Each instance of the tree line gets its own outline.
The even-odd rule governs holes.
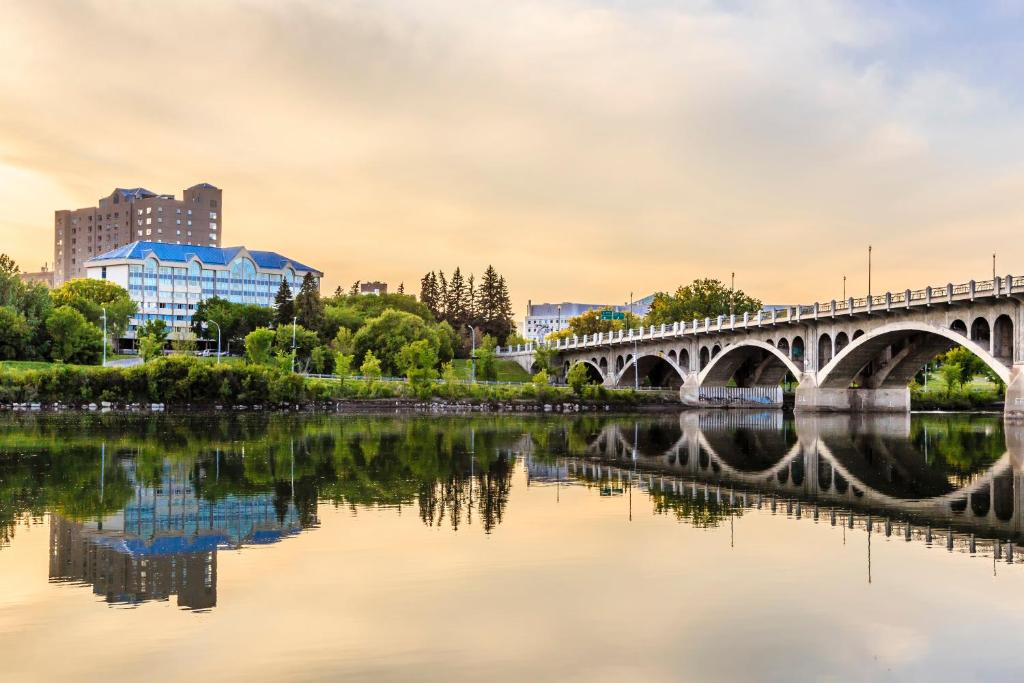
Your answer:
[[[420,280],[420,300],[437,320],[446,322],[462,336],[469,326],[478,331],[480,336],[489,335],[503,345],[515,329],[510,294],[504,277],[489,265],[478,285],[473,274],[464,277],[460,267],[456,267],[449,280],[443,270],[427,272]]]

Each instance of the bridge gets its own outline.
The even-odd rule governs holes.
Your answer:
[[[655,386],[677,389],[684,406],[781,406],[781,384],[790,374],[796,381],[796,411],[875,412],[909,412],[910,404],[909,383],[927,362],[958,345],[966,348],[980,358],[1006,386],[1005,416],[1024,420],[1024,344],[1022,310],[1024,277],[1007,276],[978,281],[797,306],[770,311],[697,320],[499,348],[497,353],[531,371],[539,348],[546,348],[556,355],[559,372],[563,379],[573,365],[583,363],[593,381],[609,387]]]

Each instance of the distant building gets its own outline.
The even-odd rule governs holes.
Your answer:
[[[117,188],[109,196],[99,199],[97,207],[55,211],[54,264],[54,287],[70,279],[85,277],[85,262],[92,257],[138,240],[217,247],[221,245],[223,222],[222,190],[212,185],[202,182],[183,191],[183,199],[179,200],[172,194],[158,194],[143,188]]]
[[[319,271],[275,252],[249,250],[242,246],[222,248],[149,242],[135,242],[86,260],[87,277],[109,280],[127,289],[129,295],[138,305],[139,312],[129,323],[128,336],[133,338],[135,329],[146,320],[162,319],[172,332],[186,332],[190,326],[196,307],[201,300],[216,296],[232,302],[272,306],[282,279],[287,280],[293,292],[298,292],[306,273],[311,273],[318,288],[323,274]]]
[[[38,283],[43,284],[49,288],[54,288],[54,272],[48,268],[48,264],[44,264],[40,271],[32,272],[24,272],[19,274],[20,280],[27,284],[31,284]]]
[[[387,283],[375,281],[373,282],[361,282],[359,286],[360,294],[369,295],[378,295],[378,296],[387,294]]]
[[[635,315],[642,316],[646,315],[650,307],[650,302],[654,299],[652,295],[633,303],[632,309],[628,304],[622,305],[574,303],[569,302],[536,304],[528,303],[527,313],[523,326],[523,336],[527,339],[533,341],[541,341],[549,334],[568,329],[568,320],[593,310],[611,310],[624,313],[632,311]]]

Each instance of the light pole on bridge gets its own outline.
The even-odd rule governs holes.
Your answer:
[[[869,245],[868,250],[868,297],[870,300],[872,288],[872,247],[873,246]]]

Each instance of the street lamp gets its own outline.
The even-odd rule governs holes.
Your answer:
[[[103,342],[102,363],[102,367],[106,366],[107,359],[107,355],[106,351],[107,347],[107,312],[105,307],[102,307],[103,333]]]
[[[871,283],[872,275],[872,247],[873,246],[869,245],[868,250],[868,297],[870,301],[872,289],[872,281]]]
[[[221,352],[221,330],[220,326],[217,322],[212,320],[208,320],[202,324],[202,328],[205,332],[210,324],[216,326],[217,330],[217,363],[220,364]]]
[[[472,325],[467,325],[467,326],[471,333],[471,383],[475,383],[475,330]]]
[[[639,377],[638,354],[638,337],[634,334],[634,351],[633,358],[634,368],[635,390],[639,391]],[[630,320],[629,319],[630,329],[633,321],[633,292],[630,292],[630,302],[629,306]]]

